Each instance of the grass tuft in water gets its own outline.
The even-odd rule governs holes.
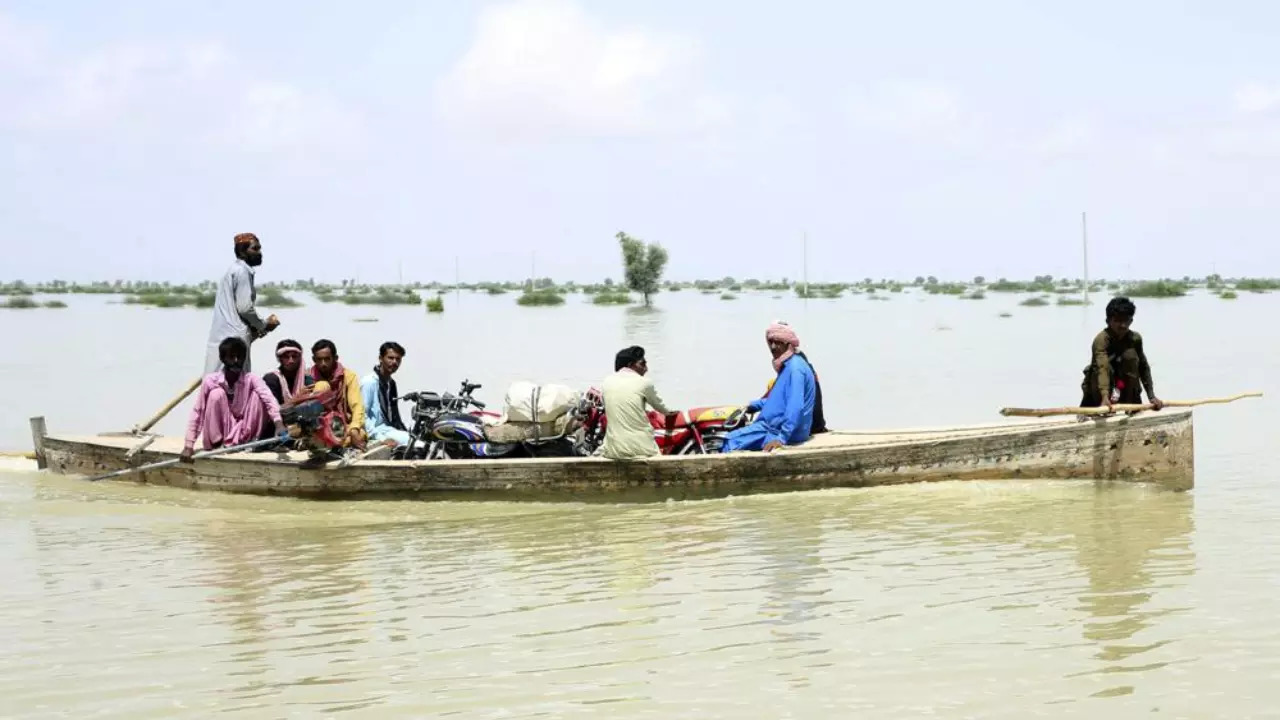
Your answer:
[[[554,306],[563,304],[565,300],[563,296],[551,290],[537,290],[533,291],[525,291],[517,300],[517,304],[524,306]]]
[[[1128,286],[1124,290],[1125,295],[1136,298],[1167,298],[1180,297],[1186,295],[1186,285],[1180,282],[1168,280],[1142,282]]]
[[[612,291],[597,292],[592,299],[592,303],[598,305],[622,305],[631,304],[633,300],[629,293]]]

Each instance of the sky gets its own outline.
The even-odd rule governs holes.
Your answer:
[[[264,244],[260,281],[353,278],[367,282],[519,280],[531,274],[585,282],[620,276],[619,230],[668,248],[670,279],[807,277],[814,282],[872,278],[1080,276],[1082,211],[1087,213],[1092,278],[1280,274],[1280,5],[1266,2],[804,2],[551,0],[330,2],[326,1],[0,0],[0,280],[213,280],[230,264],[233,234],[254,231]]]

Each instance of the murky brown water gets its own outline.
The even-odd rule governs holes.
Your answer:
[[[801,718],[852,717],[1265,717],[1279,702],[1280,632],[1274,621],[1280,574],[1271,399],[1197,411],[1197,490],[1187,494],[1085,483],[957,483],[638,505],[384,502],[322,503],[204,494],[9,472],[0,477],[0,717],[648,717]],[[659,314],[575,306],[523,315],[489,304],[485,335],[475,330],[481,310],[441,322],[394,309],[379,324],[338,326],[355,347],[397,336],[420,365],[405,384],[453,385],[464,375],[484,381],[493,398],[511,377],[594,379],[624,337],[648,346],[665,393],[688,404],[737,398],[764,385],[763,325],[780,314],[796,322],[822,374],[833,425],[864,427],[991,421],[999,406],[1073,403],[1093,319],[1072,308],[1015,309],[1013,319],[995,317],[1013,302],[899,298],[884,304],[851,299],[807,306],[760,297],[735,304],[689,295]],[[1141,303],[1137,327],[1146,334],[1158,382],[1166,399],[1273,389],[1275,347],[1241,356],[1237,338],[1268,321],[1273,298],[1249,296],[1234,305],[1211,298]],[[2,446],[21,447],[29,410],[50,415],[50,425],[78,430],[131,424],[165,399],[169,391],[59,382],[86,358],[23,346],[0,369],[52,380],[17,387],[18,421],[6,415]],[[108,376],[139,349],[107,343],[102,317],[145,310],[74,305],[61,320],[69,337],[105,341],[97,361]],[[154,384],[182,385],[178,351],[156,337]],[[556,353],[514,352],[517,342],[552,336],[562,320],[574,332],[573,347]],[[0,315],[0,333],[10,337],[37,316]],[[311,307],[296,311],[296,326],[323,321]],[[148,316],[194,319],[198,365],[204,316]],[[78,391],[103,400],[77,411]]]

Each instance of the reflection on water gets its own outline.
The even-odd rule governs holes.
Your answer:
[[[25,477],[6,486],[2,560],[16,570],[0,628],[11,639],[0,652],[0,695],[18,715],[47,705],[78,715],[105,709],[120,716],[203,716],[213,710],[268,715],[362,711],[376,717],[457,716],[589,716],[606,703],[611,717],[671,717],[673,707],[715,717],[816,717],[830,711],[892,717],[944,708],[988,716],[1018,716],[1006,699],[1015,687],[1021,708],[1049,703],[1152,701],[1171,681],[1165,674],[1181,655],[1176,625],[1196,560],[1190,545],[1193,496],[1129,487],[1102,489],[1079,483],[975,483],[807,493],[647,506],[478,503],[310,503],[221,496],[150,492],[151,488],[87,486]]]

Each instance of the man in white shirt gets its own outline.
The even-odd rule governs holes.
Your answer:
[[[605,438],[601,454],[606,458],[616,460],[636,459],[660,454],[653,433],[654,429],[647,414],[646,405],[666,415],[668,426],[675,417],[657,393],[653,381],[646,377],[648,367],[643,347],[633,346],[616,353],[614,373],[603,382],[602,391],[607,423]]]
[[[258,314],[256,308],[256,292],[254,281],[255,268],[262,263],[262,252],[260,240],[252,233],[241,233],[233,237],[236,260],[223,276],[216,291],[212,322],[206,354],[205,374],[217,372],[223,368],[219,354],[220,342],[229,337],[237,337],[245,343],[247,348],[251,348],[253,341],[274,330],[280,323],[274,313],[264,320]],[[251,353],[245,352],[243,371],[247,373],[251,371]]]

